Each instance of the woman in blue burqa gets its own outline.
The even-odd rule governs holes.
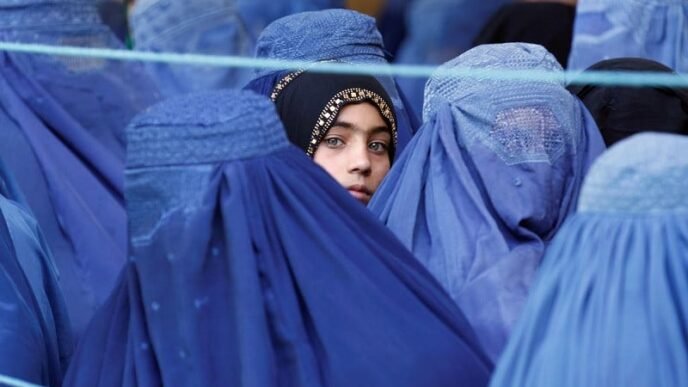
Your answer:
[[[602,60],[624,57],[635,57],[655,60],[679,72],[688,72],[688,0],[578,0],[577,5],[573,39],[568,68],[572,70],[583,70]]]
[[[299,13],[278,19],[266,27],[259,37],[256,46],[256,57],[277,60],[286,60],[310,62],[337,62],[353,64],[387,64],[386,53],[380,33],[373,18],[354,11],[341,9],[332,9],[320,11]],[[380,83],[384,86],[392,101],[397,119],[398,140],[396,153],[399,154],[410,140],[418,125],[417,119],[406,109],[404,99],[399,93],[393,78],[388,76],[376,76]],[[257,75],[245,88],[267,96],[271,94],[276,85],[292,71],[260,70]]]
[[[156,100],[156,93],[141,67],[129,62],[116,62],[99,59],[0,52],[0,152],[8,169],[12,172],[41,228],[52,251],[61,275],[61,282],[71,319],[78,333],[85,325],[94,311],[109,293],[126,258],[126,214],[123,206],[124,128],[131,118]],[[19,0],[0,3],[0,40],[5,41],[70,46],[120,48],[121,44],[100,20],[94,1]]]
[[[425,88],[424,125],[380,186],[369,207],[400,239],[445,287],[466,315],[491,358],[498,358],[527,297],[528,291],[547,245],[565,219],[575,207],[582,179],[593,161],[604,149],[602,138],[592,118],[581,103],[565,89],[564,80],[502,80],[451,76],[451,70],[457,68],[486,69],[494,71],[533,70],[555,75],[563,70],[555,58],[541,46],[518,43],[478,46],[440,67]]]
[[[49,250],[35,219],[27,207],[22,194],[5,166],[0,161],[0,376],[41,385],[59,386],[73,351],[71,328],[61,291],[58,284],[58,273]]]
[[[135,49],[142,51],[168,52],[215,55],[253,56],[258,35],[271,22],[281,17],[295,13],[344,6],[344,0],[159,0],[137,0],[130,14],[131,26]],[[206,66],[177,65],[166,63],[147,63],[146,65],[164,95],[169,96],[196,91],[241,87],[253,77],[253,69]]]
[[[565,224],[550,246],[524,312],[500,362],[491,386],[594,386],[688,386],[688,307],[688,156],[685,151],[688,138],[674,134],[642,133],[615,144],[593,166],[584,183],[577,211]]]
[[[130,260],[113,295],[93,320],[70,366],[66,386],[203,385],[234,386],[485,386],[491,370],[466,319],[443,290],[388,230],[299,149],[290,144],[271,101],[248,91],[224,91],[199,94],[168,100],[134,119],[128,131],[127,199],[130,231]]]

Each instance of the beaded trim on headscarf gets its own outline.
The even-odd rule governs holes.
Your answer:
[[[323,108],[312,131],[306,154],[311,158],[314,154],[315,150],[323,137],[334,121],[342,107],[350,103],[357,102],[370,101],[374,103],[382,115],[391,125],[392,140],[395,148],[397,144],[397,132],[396,123],[394,116],[390,107],[384,99],[378,94],[367,89],[359,88],[350,88],[341,91],[334,95]],[[280,80],[274,88],[271,94],[272,101],[275,102],[282,90],[291,82],[303,73],[306,70],[302,70],[288,74]]]
[[[311,134],[311,140],[308,146],[307,154],[311,157],[314,153],[315,149],[324,135],[330,127],[338,114],[341,108],[347,104],[354,102],[371,101],[376,105],[380,112],[387,120],[391,125],[391,131],[395,147],[397,143],[397,133],[395,120],[391,110],[384,99],[376,93],[366,89],[358,88],[350,88],[339,92],[327,103],[318,118]]]
[[[300,71],[293,72],[288,74],[279,81],[275,86],[270,96],[271,100],[275,102],[277,98],[282,91],[289,83],[302,74],[306,70],[298,70]]]

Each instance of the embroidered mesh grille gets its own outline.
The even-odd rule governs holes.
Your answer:
[[[538,161],[553,163],[564,149],[565,139],[563,135],[564,131],[552,110],[545,106],[531,106],[507,109],[499,112],[492,127],[489,131],[487,144],[508,164]]]
[[[540,45],[518,43],[505,45],[483,45],[472,49],[439,67],[437,73],[431,77],[426,86],[425,90],[423,112],[423,120],[428,121],[441,102],[456,103],[467,96],[490,87],[498,88],[504,85],[515,83],[511,81],[496,81],[478,77],[463,77],[449,76],[445,73],[454,69],[489,69],[522,70],[536,69],[542,71],[562,71],[561,66],[551,54]],[[543,81],[542,84],[554,84],[564,87],[563,82]],[[521,81],[519,84],[521,88],[529,87],[531,82]]]
[[[490,149],[508,165],[527,162],[546,162],[552,164],[571,147],[575,152],[574,129],[576,122],[575,102],[561,81],[495,80],[449,76],[440,70],[427,84],[425,93],[424,120],[429,121],[440,105],[447,103],[451,106],[460,135],[468,146],[478,142]],[[487,45],[476,47],[442,66],[443,70],[462,68],[517,70],[533,69],[540,71],[558,72],[562,70],[555,58],[541,46],[529,44],[515,43],[499,45]]]
[[[579,202],[578,212],[614,212],[629,213],[688,212],[688,154],[684,151],[688,145],[688,138],[677,135],[650,133],[643,133],[634,136],[613,146],[596,161],[586,178]]]

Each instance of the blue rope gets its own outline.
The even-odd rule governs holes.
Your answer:
[[[380,75],[399,77],[416,77],[445,76],[470,77],[488,80],[556,81],[574,84],[591,84],[611,86],[644,87],[664,87],[675,88],[688,87],[688,75],[654,72],[610,71],[556,72],[537,70],[520,70],[457,68],[438,70],[436,66],[369,64],[353,64],[333,62],[323,62],[314,67],[312,62],[233,56],[222,56],[191,54],[145,52],[116,49],[93,48],[0,42],[0,51],[61,56],[71,56],[128,61],[152,62],[201,66],[230,67],[281,70],[296,70],[307,68],[315,72]]]

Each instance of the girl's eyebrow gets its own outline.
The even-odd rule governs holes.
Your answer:
[[[332,126],[332,128],[336,127],[354,131],[362,129],[352,123],[344,121],[337,120]],[[390,132],[390,129],[385,125],[379,126],[372,128],[369,132],[372,134],[376,134],[382,132]]]

